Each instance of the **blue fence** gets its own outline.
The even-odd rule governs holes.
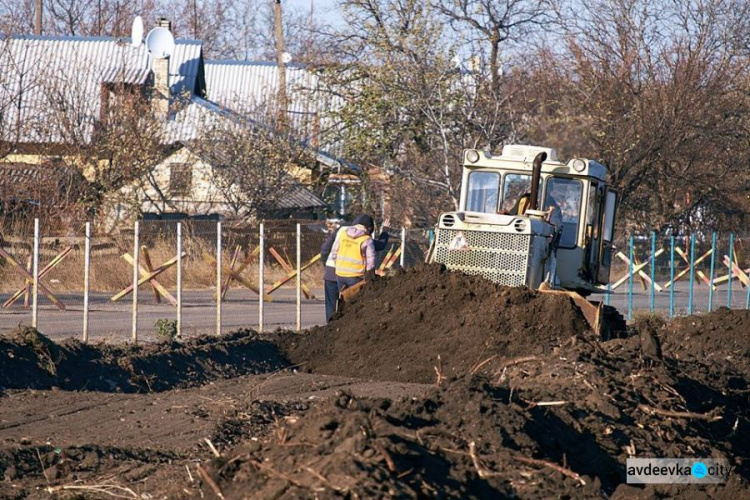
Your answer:
[[[709,312],[721,306],[732,308],[750,308],[750,259],[749,250],[750,238],[735,235],[697,234],[686,236],[660,236],[653,232],[649,236],[633,235],[627,238],[626,242],[615,249],[609,292],[600,297],[606,304],[616,306],[628,319],[632,319],[636,311],[665,312],[670,318],[676,315]]]
[[[611,293],[592,296],[592,300],[600,300],[615,307],[630,320],[637,311],[662,313],[670,317],[710,311],[722,306],[738,309],[750,307],[750,237],[745,233],[740,236],[735,234],[721,235],[714,233],[679,236],[668,236],[651,233],[646,235],[632,235],[624,238],[615,245],[610,282],[606,288]],[[434,237],[432,231],[410,230],[406,238],[407,256],[406,266],[413,265],[423,257],[423,252],[429,245]]]

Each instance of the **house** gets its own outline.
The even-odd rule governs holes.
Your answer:
[[[214,155],[209,157],[189,142],[177,144],[172,152],[160,163],[154,167],[151,173],[154,183],[142,183],[137,195],[142,213],[153,214],[151,218],[162,218],[171,213],[188,214],[192,217],[202,217],[216,215],[232,219],[244,219],[248,217],[243,193],[230,182],[224,182],[222,170],[227,166]],[[281,218],[316,219],[325,218],[327,205],[321,198],[305,187],[310,184],[311,171],[290,165],[291,180],[283,183],[283,187],[274,195],[269,197],[270,203],[261,213],[261,218]],[[118,206],[116,210],[127,210],[126,206]]]
[[[217,169],[190,146],[204,135],[205,125],[222,125],[256,127],[261,130],[269,127],[252,112],[270,105],[275,92],[273,77],[278,68],[268,64],[204,61],[201,41],[176,39],[174,51],[168,59],[152,58],[144,45],[134,46],[129,39],[102,37],[36,36],[17,36],[0,40],[0,160],[20,165],[41,165],[51,160],[80,167],[91,180],[107,158],[91,159],[91,149],[113,109],[130,95],[146,97],[159,123],[153,134],[161,149],[160,157],[153,162],[148,175],[151,188],[162,193],[157,202],[144,183],[123,187],[141,213],[180,211],[188,213],[231,215],[226,209],[227,203],[211,184]],[[327,172],[356,173],[359,167],[336,157],[334,142],[321,147],[322,127],[327,126],[321,112],[322,104],[309,97],[314,91],[315,76],[302,68],[291,66],[288,71],[289,115],[300,146],[306,148],[315,160],[315,166],[304,171],[292,168],[297,180],[288,187],[290,191],[283,204],[272,211],[276,214],[306,211],[319,215],[326,204],[311,190],[322,193],[326,186],[321,181]],[[113,207],[109,214],[118,217],[126,216],[129,210],[123,207]],[[147,112],[128,119],[140,126]]]

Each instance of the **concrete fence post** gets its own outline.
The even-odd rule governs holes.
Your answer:
[[[140,253],[139,234],[139,222],[137,219],[134,224],[134,244],[133,257],[134,261],[133,268],[132,314],[132,327],[131,338],[133,343],[137,343],[138,337],[138,323],[137,319],[138,311],[138,290]]]
[[[651,241],[650,276],[650,291],[649,296],[650,312],[653,313],[655,308],[655,283],[656,251],[656,232],[652,230],[651,237]]]
[[[40,227],[39,218],[34,218],[34,230],[33,253],[33,267],[32,271],[33,281],[32,306],[32,328],[38,328],[38,312],[39,268],[39,258],[40,236]]]
[[[217,222],[216,261],[216,335],[220,336],[222,332],[222,284],[222,225],[220,221]]]
[[[301,310],[302,306],[301,299],[302,293],[301,270],[301,224],[297,222],[296,229],[296,330],[300,331],[302,327],[302,315]]]
[[[86,222],[85,227],[84,258],[84,294],[83,317],[83,336],[82,340],[84,343],[88,342],[89,334],[89,305],[90,283],[90,266],[91,232],[90,222]]]
[[[629,239],[629,265],[628,288],[628,310],[627,319],[632,321],[633,311],[633,289],[634,259],[634,237],[631,235]]]
[[[260,251],[259,256],[258,287],[259,291],[258,324],[258,332],[263,332],[264,322],[264,289],[265,291],[264,282],[264,265],[265,247],[264,224],[260,222],[259,233],[259,247]]]
[[[401,268],[403,269],[405,261],[405,257],[406,249],[405,245],[406,243],[406,228],[402,226],[401,233],[401,248],[400,259],[399,263]]]
[[[177,240],[176,244],[177,256],[177,271],[176,296],[177,303],[176,320],[177,338],[182,338],[182,226],[181,222],[177,222]]]

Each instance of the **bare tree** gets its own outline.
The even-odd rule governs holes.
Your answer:
[[[261,219],[268,211],[273,210],[292,186],[300,183],[305,171],[310,172],[315,168],[315,157],[291,135],[276,132],[273,127],[267,128],[236,116],[231,119],[208,122],[202,125],[199,137],[188,145],[210,168],[210,182],[217,195],[215,199],[227,206],[235,218]],[[267,116],[275,116],[270,108]]]
[[[347,104],[335,113],[345,145],[344,156],[362,164],[379,166],[392,173],[391,197],[405,201],[391,205],[402,213],[392,215],[415,224],[430,224],[440,211],[458,206],[462,151],[465,147],[492,146],[506,138],[509,130],[506,122],[505,107],[506,99],[493,91],[480,69],[467,67],[459,56],[461,44],[446,31],[445,20],[437,9],[423,2],[386,0],[373,1],[357,0],[343,4],[346,29],[337,34],[332,45],[336,51],[322,75],[329,75],[330,89],[342,96]]]
[[[737,33],[747,32],[749,5],[727,0],[681,2],[632,0],[602,0],[590,2],[565,18],[568,35],[564,50],[543,49],[529,59],[537,63],[519,72],[516,79],[521,98],[513,102],[527,116],[525,130],[532,139],[558,146],[566,155],[581,154],[598,157],[608,164],[612,182],[620,189],[624,209],[621,213],[633,228],[716,227],[743,212],[740,193],[747,183],[750,146],[750,100],[748,92],[748,53]]]
[[[489,45],[488,63],[492,87],[495,91],[499,91],[501,75],[501,44],[532,34],[534,29],[549,23],[551,4],[550,0],[436,0],[433,4],[445,17],[460,37],[465,38],[471,50],[482,49],[483,43]]]

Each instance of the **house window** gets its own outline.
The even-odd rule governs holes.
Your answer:
[[[179,196],[184,197],[190,194],[192,186],[192,171],[189,164],[181,164],[175,163],[170,165],[170,179],[169,190],[172,197]]]

